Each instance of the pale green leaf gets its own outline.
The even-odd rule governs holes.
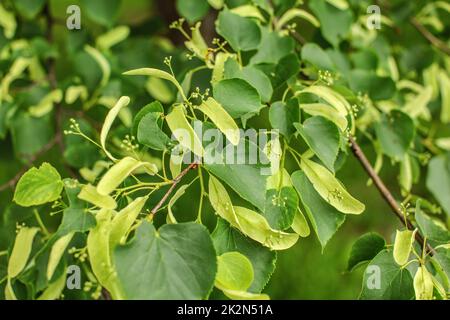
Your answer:
[[[34,228],[22,227],[16,237],[12,251],[8,262],[7,273],[9,278],[13,278],[19,275],[25,267],[31,252],[33,243],[35,236],[39,230],[38,228]]]
[[[101,50],[107,50],[111,48],[113,46],[121,42],[127,38],[130,32],[130,28],[127,26],[119,26],[114,28],[99,36],[96,40],[96,46]]]
[[[347,214],[361,214],[365,209],[365,205],[350,195],[337,178],[332,173],[322,166],[303,157],[300,166],[313,185],[315,189],[321,196],[324,200],[341,212]]]
[[[432,276],[428,271],[425,266],[420,266],[417,270],[414,279],[414,288],[416,300],[433,300],[433,288],[434,288]]]
[[[126,96],[122,96],[117,102],[113,108],[109,111],[104,121],[101,132],[100,137],[101,147],[102,145],[103,150],[106,154],[111,160],[117,160],[112,155],[106,148],[106,142],[107,136],[110,130],[115,119],[119,113],[121,109],[125,107],[129,104],[130,100],[130,98]]]
[[[408,261],[411,251],[414,240],[415,234],[416,231],[406,230],[401,231],[397,230],[394,245],[393,251],[394,261],[401,266],[405,265]]]
[[[67,234],[58,239],[53,245],[50,252],[47,268],[47,279],[50,281],[63,255],[67,247],[72,239],[74,235],[74,232],[71,232]],[[56,282],[58,281],[57,279]]]
[[[111,72],[111,68],[109,63],[107,59],[96,49],[88,45],[85,45],[84,50],[96,61],[100,68],[102,72],[102,77],[100,82],[100,86],[103,87],[107,84],[110,78]]]
[[[188,149],[198,156],[203,158],[204,150],[202,144],[199,138],[187,120],[185,113],[184,105],[178,104],[174,105],[172,110],[166,117],[166,121],[174,136],[179,142],[182,146]]]
[[[78,196],[79,199],[89,202],[100,208],[114,210],[117,206],[116,201],[111,196],[98,193],[97,188],[89,184],[83,186]]]
[[[221,132],[224,133],[227,138],[233,145],[239,145],[240,135],[239,128],[236,123],[233,119],[223,107],[214,99],[210,97],[199,106],[198,109],[208,116]]]
[[[158,171],[156,165],[148,162],[142,162],[131,157],[125,157],[111,167],[100,180],[97,186],[97,192],[102,195],[108,195],[115,189],[131,174],[140,167],[144,167],[144,168],[148,174],[154,174]]]

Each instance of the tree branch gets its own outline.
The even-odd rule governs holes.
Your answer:
[[[192,169],[196,168],[199,164],[195,162],[191,164],[180,173],[172,182],[172,184],[168,190],[157,204],[151,211],[151,214],[154,215],[162,206],[176,187],[177,185],[186,174]]]
[[[414,230],[414,227],[410,220],[405,216],[391,193],[378,175],[373,168],[362,150],[355,140],[354,137],[350,136],[349,139],[351,146],[352,151],[354,155],[361,164],[367,173],[373,181],[378,190],[382,196],[386,201],[391,208],[393,212],[405,227],[410,230]],[[423,249],[424,246],[424,239],[422,235],[418,232],[416,232],[416,241],[420,244]],[[434,254],[434,249],[429,245],[427,243],[427,250],[430,254]]]
[[[0,192],[1,192],[9,188],[14,188],[14,187],[20,178],[33,164],[39,157],[47,152],[54,147],[57,143],[58,139],[56,135],[52,140],[47,143],[43,148],[36,153],[31,156],[27,164],[12,178],[7,182],[0,186]]]
[[[447,55],[450,56],[450,47],[446,45],[446,43],[442,41],[435,36],[419,22],[416,18],[413,18],[410,20],[412,25],[435,47]]]

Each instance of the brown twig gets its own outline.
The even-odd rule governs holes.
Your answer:
[[[386,201],[391,208],[393,212],[406,228],[410,230],[414,230],[415,228],[409,219],[405,217],[401,209],[397,203],[393,196],[389,190],[378,175],[373,168],[362,150],[358,144],[355,140],[354,137],[350,136],[349,140],[353,154],[361,164],[365,170],[372,180],[375,185],[382,196]],[[417,231],[415,236],[418,243],[424,248],[424,239],[422,235]],[[429,245],[427,243],[427,250],[432,254],[434,253],[434,249]]]
[[[198,163],[192,163],[179,174],[172,182],[171,186],[161,199],[151,211],[151,214],[154,215],[162,206],[176,187],[177,185],[184,176],[192,169],[196,168],[198,165]]]
[[[33,164],[39,157],[47,152],[54,147],[57,143],[57,141],[58,137],[56,135],[52,140],[47,143],[44,147],[30,157],[28,163],[12,178],[7,182],[0,186],[0,192],[1,192],[9,188],[14,188],[14,187],[20,178]]]
[[[412,18],[410,21],[413,26],[434,46],[441,51],[447,55],[450,56],[450,47],[446,45],[446,43],[439,39],[435,36],[419,22],[416,18]]]

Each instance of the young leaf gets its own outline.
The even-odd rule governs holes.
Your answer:
[[[184,105],[178,104],[174,105],[172,111],[166,116],[166,120],[168,125],[172,132],[172,133],[181,145],[191,151],[197,156],[202,157],[204,153],[204,150],[201,142],[199,138],[192,127],[187,120],[185,114]]]
[[[446,196],[450,193],[450,153],[446,153],[448,154],[433,157],[429,163],[428,173],[426,181],[426,185],[427,187],[438,201],[441,206],[448,216],[450,216],[450,197]]]
[[[298,241],[298,234],[287,233],[277,230],[272,229],[265,218],[261,215],[254,211],[243,207],[239,207],[235,206],[234,209],[240,225],[240,229],[245,235],[258,242],[274,250],[285,250],[293,246]]]
[[[112,160],[116,160],[108,150],[107,152],[106,145],[106,139],[108,134],[115,119],[119,113],[121,109],[125,107],[129,104],[130,100],[130,98],[126,96],[122,96],[117,102],[115,106],[109,111],[106,117],[101,131],[100,138],[101,145],[106,155]]]
[[[222,290],[227,289],[241,291],[246,291],[250,286],[253,280],[253,268],[250,260],[239,252],[228,252],[218,256],[218,265],[217,274],[215,280],[215,286]]]
[[[185,184],[180,187],[171,198],[168,203],[168,213],[166,218],[166,222],[169,224],[174,224],[178,223],[172,211],[172,208],[176,201],[185,194],[186,189],[191,185],[189,184]]]
[[[320,196],[306,176],[304,172],[298,171],[292,174],[292,182],[299,195],[304,206],[309,219],[323,249],[335,233],[344,222],[345,220],[345,215],[341,213],[333,207]]]
[[[97,188],[89,184],[83,186],[78,196],[79,199],[89,202],[100,208],[114,210],[117,206],[116,201],[111,196],[98,193]]]
[[[236,215],[235,211],[228,193],[223,185],[214,176],[210,175],[209,184],[209,199],[212,206],[217,214],[236,228],[240,228],[238,219]]]
[[[13,37],[15,33],[17,25],[16,20],[13,13],[9,11],[7,11],[0,3],[0,25],[2,26],[4,35],[7,39],[9,39]]]
[[[257,48],[261,40],[261,33],[257,24],[250,19],[242,17],[227,10],[222,10],[219,14],[217,22],[217,32],[226,39],[231,46],[236,51],[249,51]]]
[[[130,157],[125,157],[118,162],[110,168],[102,178],[98,184],[97,188],[97,192],[101,195],[108,195],[122,183],[132,172],[141,167],[145,167],[144,168],[148,174],[154,174],[158,171],[156,165],[146,162],[142,162]]]
[[[309,22],[314,26],[316,27],[320,27],[320,22],[311,14],[304,10],[296,8],[292,8],[284,13],[279,19],[276,25],[278,29],[282,29],[284,25],[290,21],[295,18],[301,18]]]
[[[96,40],[96,46],[101,50],[107,50],[126,39],[128,36],[130,32],[130,28],[127,26],[118,26],[99,36]]]
[[[149,197],[138,197],[124,208],[116,214],[112,220],[110,230],[110,247],[113,248],[117,244],[124,242],[124,238],[127,234],[138,216],[141,212],[145,204]]]
[[[312,103],[310,104],[300,104],[301,109],[302,109],[308,114],[312,116],[321,116],[331,121],[337,125],[343,133],[347,129],[348,123],[347,119],[334,108],[329,105],[324,104],[320,103]]]
[[[63,183],[59,174],[55,168],[48,163],[44,162],[38,169],[34,167],[28,170],[20,179],[16,187],[13,200],[18,204],[25,207],[39,205],[57,200],[58,199],[63,188]]]
[[[365,210],[365,206],[359,201],[351,196],[338,180],[324,167],[303,157],[300,166],[316,190],[324,200],[341,212],[347,214],[360,214]]]
[[[434,288],[432,276],[428,271],[425,266],[420,266],[417,270],[414,279],[414,288],[416,300],[433,300],[433,288]]]
[[[338,111],[342,116],[346,117],[349,112],[351,108],[349,103],[338,93],[328,87],[317,85],[311,86],[304,89],[297,94],[308,93],[312,94],[322,99],[328,103]]]
[[[401,231],[397,230],[396,236],[394,244],[393,254],[395,262],[401,266],[405,265],[408,261],[414,240],[415,232],[417,231],[405,230]]]
[[[100,67],[102,71],[102,77],[100,82],[100,86],[103,87],[107,84],[110,78],[111,72],[111,68],[108,61],[107,60],[98,50],[86,44],[84,50],[97,62]]]
[[[310,234],[310,228],[306,219],[304,215],[299,208],[298,208],[294,217],[293,222],[291,226],[294,231],[295,232],[302,237],[308,237]]]
[[[58,299],[61,295],[66,286],[66,278],[67,274],[65,269],[58,279],[57,279],[48,286],[45,290],[37,299],[38,300],[54,300]]]
[[[211,120],[233,145],[239,145],[240,135],[239,129],[238,127],[233,119],[227,112],[217,101],[210,97],[199,106],[198,109],[207,115]]]
[[[72,239],[74,235],[74,232],[72,232],[58,239],[53,245],[51,249],[47,267],[47,271],[46,275],[48,280],[50,281],[67,247]],[[58,281],[57,279],[56,282]]]
[[[218,255],[228,252],[237,251],[243,254],[251,261],[254,272],[254,278],[249,290],[251,292],[261,292],[268,282],[275,268],[276,256],[276,252],[245,236],[237,229],[232,227],[229,223],[218,217],[216,227],[212,235],[215,248]]]
[[[117,275],[111,258],[110,245],[111,220],[113,215],[113,211],[105,209],[101,209],[96,216],[97,226],[90,231],[87,240],[87,249],[92,270],[100,284],[107,289],[114,299],[123,299],[124,295],[117,278]]]
[[[33,241],[35,236],[39,230],[38,228],[34,228],[22,227],[16,237],[12,251],[8,263],[7,272],[8,278],[13,278],[19,275],[25,267],[32,249]]]
[[[150,68],[140,68],[142,69],[137,69],[128,71],[122,74],[127,75],[147,76],[151,76],[155,77],[169,81],[175,85],[181,95],[183,99],[183,101],[187,101],[188,100],[184,93],[183,89],[177,80],[170,74],[164,71],[158,69]]]
[[[320,116],[316,116],[308,119],[302,125],[298,124],[294,124],[297,130],[308,145],[325,165],[330,171],[334,172],[334,165],[339,151],[341,136],[338,128],[334,124],[334,123]]]

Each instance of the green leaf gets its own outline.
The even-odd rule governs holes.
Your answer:
[[[281,102],[276,102],[271,105],[269,111],[269,118],[272,128],[279,130],[282,135],[289,139],[295,132],[294,123],[300,122],[301,118],[300,113],[300,109],[299,105],[298,100],[294,98],[295,99],[290,99],[287,103]]]
[[[273,94],[273,90],[271,82],[268,76],[262,71],[256,67],[251,65],[246,66],[241,68],[238,63],[235,59],[228,59],[224,65],[224,75],[226,79],[238,78],[242,79],[246,81],[257,90],[263,102],[269,102]]]
[[[203,18],[207,13],[209,9],[209,5],[207,1],[201,0],[176,0],[176,8],[178,12],[181,16],[186,18],[190,23],[197,21]]]
[[[97,192],[101,195],[109,195],[113,191],[134,171],[141,167],[145,169],[147,173],[153,175],[158,171],[156,165],[151,163],[139,161],[131,157],[125,157],[111,167],[101,179],[97,186]]]
[[[258,52],[250,59],[250,64],[262,64],[260,63],[276,64],[284,57],[292,52],[294,48],[294,40],[290,37],[286,36],[282,36],[276,32],[270,32],[263,28],[261,43],[258,47]]]
[[[348,261],[347,270],[352,271],[363,263],[371,260],[381,251],[385,248],[385,241],[383,237],[376,233],[367,233],[362,236],[356,240],[352,247]]]
[[[261,41],[261,32],[257,24],[251,19],[242,17],[227,10],[222,10],[219,14],[217,22],[217,32],[224,37],[235,51],[247,51],[256,49]]]
[[[82,12],[86,12],[89,18],[95,22],[108,27],[113,25],[118,15],[119,10],[122,2],[121,0],[94,0],[96,1],[88,0],[81,0],[82,8]]]
[[[171,147],[173,144],[170,138],[163,132],[161,128],[162,124],[162,118],[163,114],[159,112],[149,112],[140,119],[137,129],[137,136],[138,142],[152,149],[164,151]]]
[[[416,204],[415,215],[415,219],[417,224],[420,229],[423,236],[426,237],[428,242],[434,247],[438,245],[442,245],[450,242],[450,233],[443,222],[432,218],[423,213],[423,212],[420,208],[420,201],[418,200]]]
[[[383,100],[387,100],[393,97],[396,91],[396,87],[394,82],[391,78],[387,77],[381,77],[377,75],[374,71],[360,70],[356,69],[351,71],[349,75],[349,80],[350,88],[355,92],[360,92],[364,94],[368,94],[370,98],[376,101]]]
[[[138,197],[117,213],[114,217],[111,222],[110,236],[109,238],[110,242],[110,246],[113,247],[117,244],[125,242],[126,236],[135,222],[138,216],[141,212],[145,204],[149,197]]]
[[[434,157],[429,163],[428,168],[428,173],[426,183],[428,189],[438,201],[441,206],[448,216],[450,216],[450,197],[447,195],[450,194],[450,153]]]
[[[185,113],[185,109],[183,105],[179,104],[174,105],[172,111],[166,116],[166,120],[169,127],[173,135],[178,141],[182,146],[191,151],[196,155],[200,157],[204,156],[204,150],[200,139],[197,135],[192,127],[187,120]]]
[[[217,101],[210,97],[199,106],[198,109],[208,116],[221,132],[224,133],[227,138],[233,145],[239,145],[240,135],[239,128],[233,119],[228,113]]]
[[[413,140],[415,133],[415,127],[411,118],[404,113],[398,110],[393,110],[388,114],[381,114],[381,120],[375,126],[376,133],[382,149],[385,154],[394,159],[399,160],[403,159]]]
[[[18,204],[25,207],[39,205],[57,200],[58,199],[63,188],[63,183],[59,174],[55,168],[48,163],[44,162],[38,169],[34,167],[28,170],[20,179],[16,187],[13,200]]]
[[[215,100],[220,103],[233,119],[244,116],[258,113],[261,108],[261,99],[256,89],[253,87],[245,80],[235,78],[237,79],[225,79],[215,84],[213,88],[213,92]]]
[[[348,126],[348,120],[334,108],[329,105],[320,103],[303,104],[303,102],[300,106],[306,113],[312,116],[320,116],[325,118],[329,120],[338,126],[342,132],[345,132]]]
[[[39,229],[35,228],[21,227],[16,237],[12,251],[8,263],[7,272],[8,278],[13,278],[19,275],[25,267],[30,255],[32,249],[33,241]]]
[[[314,43],[306,43],[302,48],[301,55],[302,59],[308,62],[317,68],[317,69],[322,70],[334,71],[335,67],[332,61],[328,55],[321,47]]]
[[[128,36],[130,32],[130,28],[127,26],[118,26],[99,36],[96,40],[96,44],[99,49],[103,50],[107,50],[114,46],[115,45],[125,40]]]
[[[265,208],[262,214],[268,221],[271,227],[280,230],[284,230],[290,227],[292,224],[298,208],[299,202],[298,196],[295,190],[291,185],[286,187],[282,187],[279,189],[273,189],[267,190],[266,195],[266,203]]]
[[[297,130],[308,145],[316,155],[325,165],[330,171],[334,172],[334,164],[337,158],[340,146],[341,136],[338,127],[332,122],[321,116],[315,116],[304,121],[303,125],[298,124],[294,124]]]
[[[12,12],[8,11],[0,4],[0,25],[2,26],[4,35],[7,39],[11,39],[14,35],[17,27],[17,23],[14,15]]]
[[[106,86],[110,78],[111,72],[111,67],[108,61],[102,53],[101,53],[96,49],[88,45],[85,45],[84,50],[96,61],[100,68],[102,72],[102,77],[100,81],[100,87],[102,87]]]
[[[445,71],[441,70],[439,73],[439,84],[441,95],[441,112],[440,116],[441,122],[445,123],[449,123],[450,121],[450,79],[448,75]]]
[[[117,273],[127,299],[202,299],[206,297],[212,288],[217,270],[216,254],[209,233],[204,226],[194,223],[184,223],[164,225],[157,232],[153,225],[144,221],[137,230],[135,237],[127,245],[115,248],[114,257]]]
[[[365,206],[359,201],[351,196],[341,183],[332,173],[322,166],[303,157],[300,166],[316,190],[325,201],[341,212],[347,214],[360,214],[365,210]]]
[[[370,262],[364,274],[362,292],[361,290],[360,299],[367,300],[411,300],[414,296],[413,280],[410,273],[407,268],[400,267],[394,260],[392,252],[393,251],[383,250]]]
[[[353,12],[350,10],[341,10],[331,5],[324,0],[313,0],[308,3],[311,9],[320,22],[321,26],[321,32],[325,39],[335,47],[337,47],[342,40],[346,39],[350,31],[351,26],[353,21]]]
[[[244,199],[248,201],[262,211],[264,211],[265,203],[266,199],[265,195],[266,191],[266,177],[261,174],[261,168],[255,165],[227,164],[205,164],[205,168],[227,184]]]
[[[33,19],[43,8],[46,2],[46,0],[17,0],[13,3],[18,13],[28,19]]]
[[[292,8],[292,9],[287,10],[279,19],[277,23],[276,22],[277,29],[281,29],[284,25],[293,19],[297,18],[301,18],[311,23],[312,25],[316,27],[320,27],[320,22],[312,15],[308,12],[304,10],[296,8]]]
[[[185,194],[186,189],[191,185],[189,184],[185,184],[180,187],[171,198],[168,203],[168,213],[166,218],[166,222],[169,224],[170,223],[178,223],[173,213],[172,208],[176,201]]]
[[[307,214],[312,225],[323,248],[324,248],[330,239],[344,222],[346,216],[338,211],[324,200],[322,199],[304,173],[298,170],[297,172],[293,173],[291,178],[293,184],[300,196],[301,201],[305,208]]]
[[[239,231],[231,227],[229,223],[222,219],[218,218],[216,227],[212,235],[213,241],[218,255],[228,252],[237,251],[246,256],[252,263],[254,274],[254,278],[249,290],[252,292],[261,292],[268,282],[275,268],[276,256],[276,252],[245,236]]]

